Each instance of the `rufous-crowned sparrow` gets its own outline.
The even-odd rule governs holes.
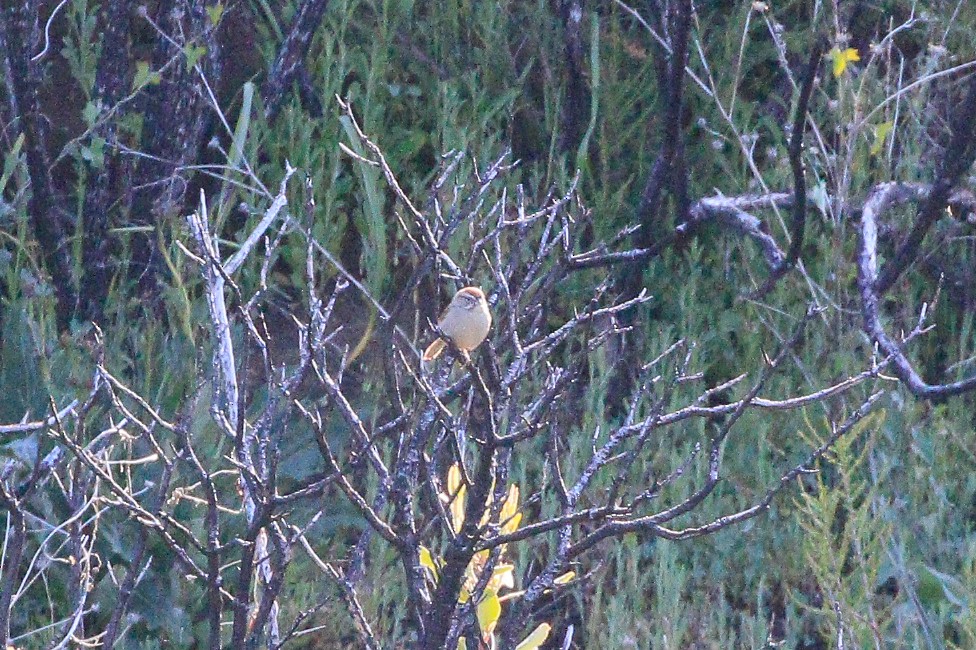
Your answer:
[[[486,339],[491,323],[491,316],[484,292],[479,287],[465,287],[458,291],[440,317],[438,326],[443,334],[447,335],[460,350],[466,353],[475,349]],[[438,357],[448,345],[439,337],[429,345],[423,355],[423,361],[430,361]]]

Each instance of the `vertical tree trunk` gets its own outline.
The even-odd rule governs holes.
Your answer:
[[[57,321],[60,329],[66,329],[77,304],[77,295],[72,279],[69,248],[65,236],[63,203],[56,194],[51,180],[45,146],[46,142],[44,124],[39,108],[37,75],[30,61],[33,40],[31,36],[35,19],[34,3],[27,0],[5,3],[2,12],[3,37],[9,70],[8,89],[20,117],[19,128],[25,135],[24,149],[31,186],[31,195],[28,206],[32,228],[43,253],[45,263],[50,274],[57,300]]]

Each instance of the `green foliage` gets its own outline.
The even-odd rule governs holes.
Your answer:
[[[96,37],[98,27],[97,7],[89,7],[88,0],[77,0],[67,5],[68,22],[70,34],[64,41],[64,46],[61,50],[61,54],[68,62],[72,76],[87,99],[91,99],[91,93],[94,86],[96,67],[100,51],[99,41]]]
[[[884,423],[884,412],[879,412],[859,425],[858,429],[870,432],[862,448],[856,450],[854,437],[840,441],[834,448],[834,458],[831,466],[821,468],[811,489],[802,493],[798,510],[801,524],[806,533],[802,550],[816,582],[817,590],[808,605],[818,616],[827,638],[844,638],[845,634],[853,636],[854,643],[861,647],[882,643],[885,628],[890,622],[890,605],[883,596],[877,598],[885,552],[892,542],[891,526],[883,515],[877,512],[879,504],[867,480],[858,475],[858,470],[865,465],[873,446],[874,430]],[[828,484],[827,471],[837,474]],[[823,434],[813,433],[815,445]]]
[[[566,152],[558,147],[565,90],[559,22],[546,2],[434,2],[342,0],[333,2],[305,62],[326,114],[312,119],[294,101],[271,126],[265,121],[255,83],[246,83],[231,101],[236,118],[214,202],[228,250],[245,229],[231,217],[232,207],[247,201],[255,221],[269,202],[250,192],[244,164],[274,189],[287,160],[310,179],[317,208],[311,234],[379,295],[385,295],[410,260],[380,170],[340,154],[340,143],[362,153],[332,98],[349,97],[366,133],[382,146],[410,196],[421,197],[441,152],[463,149],[480,158],[514,146],[527,193],[541,198],[554,185],[563,191],[579,168],[582,194],[597,218],[595,238],[610,236],[630,223],[655,156],[660,104],[655,75],[656,45],[616,4],[594,10],[583,20],[590,101],[583,141]],[[841,633],[849,647],[976,647],[976,477],[971,396],[930,407],[894,388],[885,410],[835,447],[833,454],[758,520],[697,542],[671,543],[634,537],[603,545],[560,612],[581,617],[579,647],[638,648],[831,647]],[[770,379],[769,394],[789,396],[847,376],[869,364],[871,350],[850,307],[854,294],[852,216],[828,205],[826,195],[810,213],[803,259],[808,279],[793,273],[761,303],[744,296],[765,277],[761,257],[751,243],[711,227],[684,249],[665,254],[648,269],[644,282],[656,299],[636,319],[650,359],[681,337],[694,342],[708,385],[727,381],[771,352],[813,297],[833,307],[810,330],[795,372]],[[925,177],[935,165],[928,157],[934,89],[900,94],[905,68],[918,78],[973,56],[975,6],[962,2],[952,23],[953,3],[924,2],[927,18],[884,45],[896,54],[868,53],[830,75],[826,66],[811,110],[825,140],[808,135],[809,186],[845,203],[875,181]],[[807,3],[788,2],[760,15],[746,4],[701,6],[695,32],[711,68],[713,98],[688,79],[687,158],[693,196],[758,190],[750,165],[759,163],[771,188],[791,186],[785,151],[789,89],[768,24],[783,23],[790,64],[804,60],[813,35],[836,17],[808,15]],[[92,363],[84,327],[59,337],[53,322],[53,297],[29,224],[21,135],[4,157],[0,188],[0,423],[42,417],[50,404],[84,397]],[[145,316],[130,285],[119,277],[109,295],[113,325],[105,330],[106,366],[173,418],[185,395],[209,373],[209,343],[198,328],[208,317],[193,266],[174,244],[186,234],[175,224],[161,234],[166,268],[162,320]],[[782,472],[826,436],[823,409],[814,405],[800,414],[749,412],[722,451],[727,466],[719,494],[682,522],[705,521],[756,501]],[[190,647],[203,624],[189,618],[203,591],[170,570],[172,556],[156,542],[153,565],[135,593],[130,647]],[[913,357],[925,368],[971,374],[976,340],[973,311],[948,297],[935,309],[936,332],[913,343]],[[376,561],[366,568],[363,609],[374,626],[398,640],[410,637],[397,558],[374,539]],[[100,44],[93,3],[70,2],[63,54],[79,93],[90,101]],[[578,463],[562,469],[575,478],[590,447],[605,440],[612,359],[594,352],[575,436]],[[652,441],[650,456],[632,469],[636,476],[677,464],[715,431],[696,420],[673,430],[673,438]],[[892,330],[910,329],[922,303],[932,299],[933,284],[921,276],[912,278],[884,316]],[[308,432],[293,426],[282,435],[282,468],[296,482],[316,471]],[[291,617],[335,588],[303,581],[311,566],[297,560],[289,572],[283,602]],[[272,266],[272,285],[287,299],[304,274],[304,246],[286,245]],[[322,626],[308,647],[333,647],[350,640],[351,619],[339,604],[312,619]],[[266,64],[282,38],[281,12],[264,0],[256,0],[258,49]],[[335,507],[311,531],[325,550],[363,526],[349,511]],[[218,459],[228,452],[201,402],[188,423],[196,442]],[[903,2],[873,4],[853,27],[873,41],[881,18],[905,10]],[[0,456],[25,458],[54,444],[39,435],[1,441]],[[129,563],[133,539],[109,537],[99,552],[110,572]],[[541,450],[518,461],[511,480],[522,486],[539,485]],[[704,477],[699,463],[660,495],[661,502],[687,496]],[[49,622],[39,588],[15,621],[22,629]],[[945,246],[960,268],[973,267],[972,237],[951,236]],[[542,551],[517,543],[508,548],[518,576],[536,565]],[[99,170],[106,143],[94,137],[76,150],[82,160]],[[134,63],[132,90],[159,83],[159,73],[142,61]],[[186,506],[182,523],[202,537],[203,509]],[[106,108],[87,101],[79,117],[87,129],[103,116]],[[52,571],[51,599],[66,591],[69,573]],[[252,262],[241,284],[244,292],[259,285],[259,262]],[[770,229],[782,242],[787,214],[769,217]],[[689,66],[706,84],[709,77],[693,47]],[[191,44],[181,65],[192,66],[206,51]],[[54,637],[43,633],[23,642],[30,648],[48,645]],[[211,22],[227,19],[223,4],[209,7]],[[559,505],[543,499],[540,516],[556,514]],[[113,592],[105,581],[95,599],[109,603]],[[892,212],[895,225],[905,225],[914,212]],[[130,113],[128,132],[141,130],[140,115]]]

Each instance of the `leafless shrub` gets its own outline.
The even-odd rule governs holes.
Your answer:
[[[207,647],[281,647],[314,625],[316,607],[284,622],[280,602],[285,571],[302,554],[336,585],[366,647],[386,646],[385,630],[375,629],[360,602],[374,537],[397,553],[417,648],[443,648],[495,634],[498,647],[512,648],[528,633],[534,609],[601,545],[630,532],[674,541],[709,534],[761,514],[775,497],[868,413],[882,393],[875,392],[859,405],[844,407],[851,389],[878,376],[897,357],[892,354],[840,383],[777,400],[764,395],[766,380],[790,360],[817,309],[796,315],[796,329],[775,354],[720,386],[706,386],[695,368],[694,341],[676,340],[647,363],[629,354],[620,317],[654,299],[646,291],[628,300],[617,296],[602,270],[609,245],[579,252],[580,234],[590,216],[572,187],[533,206],[520,188],[509,190],[507,155],[481,166],[458,153],[447,156],[421,211],[404,192],[380,150],[359,128],[350,107],[343,106],[368,156],[355,155],[360,163],[378,166],[399,202],[397,215],[414,264],[409,277],[389,299],[374,295],[309,235],[316,208],[309,199],[298,214],[285,198],[294,170],[287,170],[277,195],[239,249],[225,260],[214,235],[205,198],[187,221],[192,238],[182,249],[198,266],[205,285],[214,355],[207,382],[176,413],[167,414],[116,376],[97,358],[88,402],[69,405],[45,421],[6,426],[3,433],[48,430],[59,442],[49,457],[4,465],[0,495],[8,514],[0,613],[6,639],[15,641],[30,631],[8,630],[9,615],[46,569],[39,557],[69,560],[79,586],[69,602],[52,605],[61,638],[113,647],[124,638],[132,593],[154,557],[146,554],[149,543],[163,543],[181,572],[203,590],[198,612],[209,628]],[[718,518],[679,524],[713,494],[722,477],[722,447],[746,410],[792,410],[829,399],[839,402],[830,438],[772,483],[757,502]],[[495,322],[488,342],[469,359],[458,353],[425,367],[416,350],[433,332],[415,315],[423,282],[434,275],[458,286],[481,282],[488,289]],[[244,296],[234,277],[251,256],[265,279],[283,240],[302,237],[306,250],[306,280],[298,359],[288,364],[275,359],[263,315],[268,286]],[[621,421],[610,431],[583,431],[572,423],[580,389],[597,354],[637,376]],[[510,599],[495,630],[480,629],[475,606],[484,600],[507,545],[531,544],[545,561],[527,573],[520,597]],[[312,428],[320,451],[320,469],[283,491],[279,471],[281,431],[295,421]],[[333,496],[342,495],[368,525],[361,537],[323,558],[306,531],[329,510]],[[376,310],[379,320],[369,360],[352,361],[336,337],[342,326],[335,305],[349,299]],[[685,421],[697,418],[713,421],[712,435],[687,455],[644,474],[650,451]],[[99,566],[94,544],[110,523],[135,531],[132,561],[124,571]],[[195,405],[209,402],[211,425],[226,439],[229,451],[219,458],[203,455],[189,425]],[[260,356],[267,397],[247,407],[241,358],[250,345]],[[108,570],[117,594],[113,611],[90,617],[89,586]],[[45,490],[59,492],[68,506],[57,521],[44,519],[32,497]],[[345,374],[358,364],[371,365],[376,378],[369,396],[350,388]],[[513,500],[511,471],[516,455],[534,466],[535,482],[518,486],[522,496]],[[670,485],[687,480],[695,463],[705,466],[704,479],[679,500],[664,499]],[[184,502],[204,509],[203,525],[189,525],[174,512]],[[741,393],[724,405],[709,399],[723,391]],[[559,511],[544,515],[539,503],[555,499]],[[569,281],[575,289],[573,302],[560,294]],[[318,387],[320,401],[306,396],[309,383]],[[329,434],[338,427],[349,434],[339,441]],[[130,469],[137,463],[144,481],[136,482]],[[592,440],[580,463],[580,440]]]

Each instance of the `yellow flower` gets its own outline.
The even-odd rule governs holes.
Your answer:
[[[847,48],[843,50],[835,48],[830,52],[830,56],[833,62],[833,73],[835,78],[839,78],[846,70],[849,63],[861,60],[857,48]]]

